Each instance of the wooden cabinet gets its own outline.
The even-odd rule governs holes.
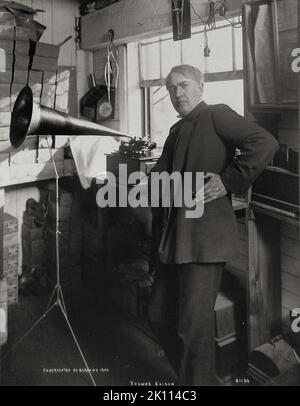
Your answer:
[[[291,69],[292,59],[292,50],[298,47],[297,20],[297,0],[254,0],[244,4],[244,48],[247,88],[247,103],[250,108],[271,109],[296,109],[298,100],[297,91],[297,76]]]
[[[297,116],[298,102],[298,76],[292,70],[292,49],[299,47],[297,27],[297,0],[254,0],[245,2],[243,7],[244,35],[244,75],[245,115],[248,119],[253,120],[270,132],[279,141],[280,149],[273,162],[259,177],[252,187],[249,207],[246,211],[247,223],[248,271],[248,344],[249,352],[282,332],[283,312],[289,309],[285,308],[284,281],[284,250],[282,246],[282,232],[283,226],[299,229],[299,120]],[[300,287],[300,272],[293,270],[293,281],[297,279]],[[300,238],[296,236],[290,241],[294,250]],[[293,263],[299,264],[297,251]],[[291,292],[290,296],[300,297],[300,291],[298,296]],[[289,311],[294,301],[290,300]],[[297,161],[295,166],[295,155]]]

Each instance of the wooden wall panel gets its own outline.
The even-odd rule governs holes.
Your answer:
[[[108,7],[86,15],[82,19],[82,48],[91,50],[99,48],[105,45],[107,33],[109,29],[113,29],[115,32],[116,43],[120,44],[135,40],[139,37],[144,37],[148,35],[154,35],[164,32],[169,32],[172,25],[171,0],[123,0]],[[208,14],[208,2],[205,0],[190,0],[197,11],[202,17]],[[227,0],[226,5],[228,12],[239,9],[243,0]],[[192,23],[199,23],[199,19],[191,10]]]
[[[281,223],[280,229],[281,249],[281,269],[282,291],[282,318],[283,330],[287,332],[290,328],[289,323],[289,313],[293,308],[300,307],[300,253],[299,249],[300,245],[300,240],[299,227],[286,223]],[[283,112],[279,126],[279,141],[290,146],[299,146],[299,132],[298,111]]]

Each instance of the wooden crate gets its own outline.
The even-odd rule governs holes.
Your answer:
[[[35,45],[35,55],[44,57],[58,59],[60,50],[60,47],[57,45],[41,42],[36,42]]]
[[[4,72],[0,72],[0,84],[10,84],[12,80],[12,71],[13,73],[12,69],[8,69]]]
[[[56,70],[58,66],[58,61],[56,58],[52,58],[34,55],[32,63],[32,66],[31,66],[33,70],[38,70],[42,71],[47,70],[52,71],[56,71]]]
[[[235,309],[235,303],[224,294],[220,292],[217,297],[214,312],[215,310],[215,333],[217,338],[220,339],[231,336],[236,334],[237,330],[237,323]]]
[[[27,70],[14,69],[13,78],[13,84],[20,85],[21,85],[25,86],[27,82],[27,78],[28,74]]]
[[[4,234],[15,233],[18,231],[18,219],[14,217],[8,213],[4,213],[4,219],[3,228],[4,226],[3,232]]]

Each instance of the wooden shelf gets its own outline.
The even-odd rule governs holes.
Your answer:
[[[288,175],[296,177],[299,177],[299,174],[295,173],[285,169],[279,167],[273,166],[267,166],[266,169],[267,170],[279,173]]]
[[[1,170],[5,169],[7,171],[5,179],[0,180],[0,188],[3,188],[23,184],[52,179],[56,176],[52,163],[46,163],[40,164],[36,164],[22,165],[16,165],[13,167],[1,168]],[[73,171],[71,171],[69,167],[65,170],[64,162],[60,162],[56,164],[59,177],[73,176]]]
[[[257,212],[276,219],[280,221],[299,226],[299,217],[290,212],[285,212],[285,211],[255,202],[251,202],[249,206],[254,212]]]

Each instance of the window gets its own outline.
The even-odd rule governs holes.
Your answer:
[[[204,91],[205,100],[210,104],[219,103],[227,104],[240,114],[244,112],[243,95],[243,72],[242,43],[242,30],[233,26],[239,21],[235,18],[231,19],[232,25],[227,19],[217,22],[216,28],[205,32],[203,27],[192,28],[192,38],[186,40],[174,42],[172,34],[168,34],[144,40],[139,42],[140,84],[143,92],[145,125],[144,134],[148,136],[161,147],[164,143],[170,128],[178,119],[177,114],[170,101],[168,93],[164,85],[165,79],[168,73],[173,66],[184,63],[196,66],[204,73],[205,80]],[[204,49],[207,44],[211,52],[209,57],[204,57]]]

